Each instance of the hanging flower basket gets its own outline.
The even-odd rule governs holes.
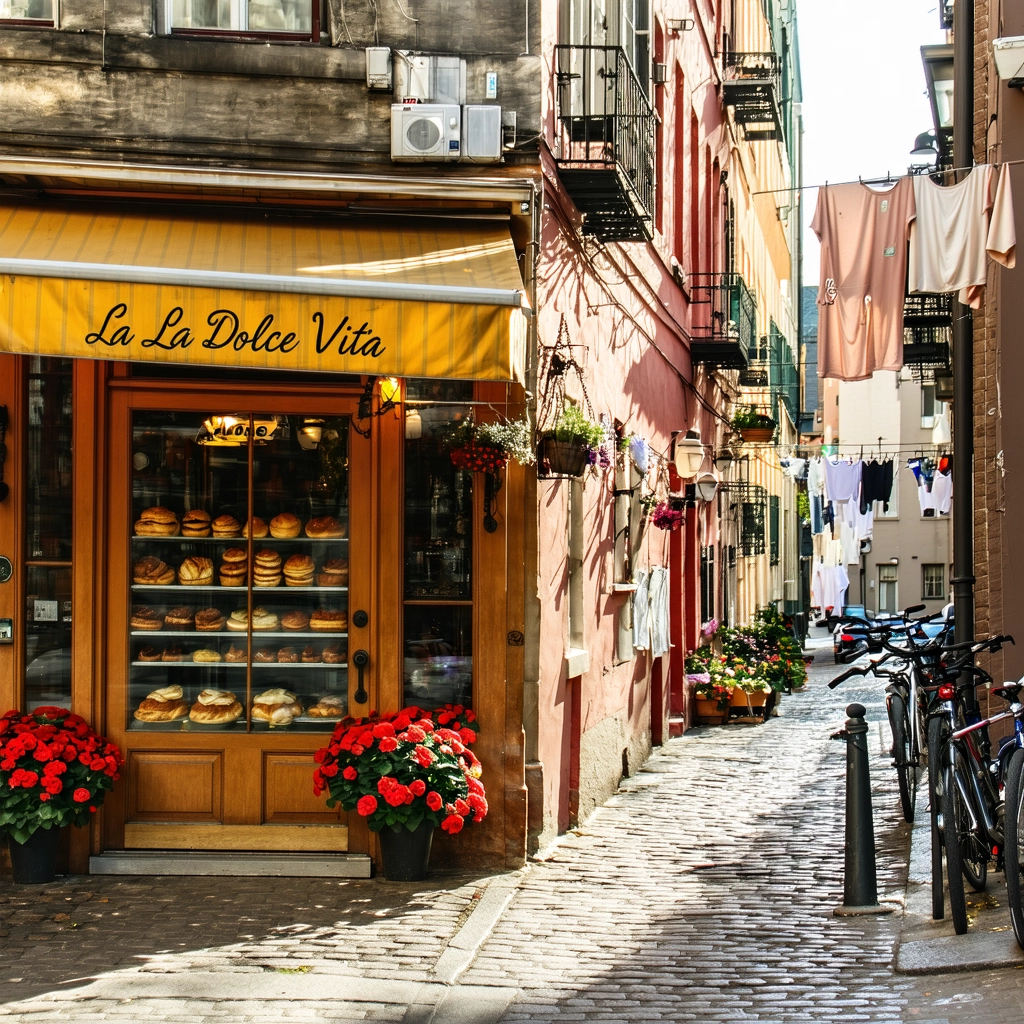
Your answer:
[[[508,460],[506,451],[499,447],[472,441],[465,445],[452,449],[450,453],[451,461],[457,468],[473,472],[487,472],[494,473],[504,468]]]
[[[765,426],[759,426],[757,427],[741,427],[740,432],[743,438],[744,442],[750,443],[759,442],[770,442],[773,438],[775,430],[774,426],[769,427]]]
[[[538,449],[538,460],[544,476],[554,476],[581,477],[587,468],[590,447],[573,441],[559,441],[550,437],[541,439]]]

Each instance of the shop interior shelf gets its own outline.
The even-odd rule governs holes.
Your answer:
[[[184,637],[204,639],[210,637],[222,637],[243,638],[247,637],[247,632],[242,630],[201,631],[189,630],[184,631],[170,630],[134,630],[129,634],[133,637]],[[283,632],[255,630],[252,635],[255,639],[264,638],[327,638],[348,637],[348,632],[308,631],[287,631]]]
[[[234,537],[220,537],[208,536],[204,537],[186,536],[180,534],[171,536],[159,535],[133,535],[132,540],[138,542],[155,542],[159,543],[174,542],[228,543],[234,546],[242,546],[248,543],[248,538],[238,536]],[[268,536],[254,539],[254,545],[275,544],[347,543],[349,538],[345,537],[325,537],[315,538],[304,536],[289,538],[277,538]]]
[[[228,662],[198,663],[187,660],[180,661],[133,661],[130,666],[138,668],[198,667],[225,667],[237,669],[246,669],[246,663]],[[253,662],[253,668],[294,669],[319,669],[336,670],[349,668],[347,663],[303,663]]]
[[[191,591],[211,591],[234,592],[244,596],[246,590],[245,586],[201,585],[173,584],[163,585],[148,585],[132,584],[131,591],[160,593],[164,592],[187,593]],[[255,584],[253,593],[298,593],[328,591],[333,592],[347,592],[349,587],[313,586],[295,586],[261,587]]]

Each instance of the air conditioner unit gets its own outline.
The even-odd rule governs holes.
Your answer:
[[[412,53],[398,50],[394,52],[394,95],[397,102],[413,101],[443,104],[464,104],[466,99],[466,62],[462,58]]]
[[[493,162],[500,162],[502,155],[502,113],[501,106],[493,105],[466,105],[463,109],[462,144],[462,158],[480,163]]]
[[[457,161],[461,155],[461,108],[453,104],[436,104],[412,103],[392,105],[391,138],[391,156],[393,161]]]

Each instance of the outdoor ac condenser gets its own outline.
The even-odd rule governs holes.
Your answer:
[[[493,105],[466,105],[463,109],[462,144],[462,158],[476,163],[493,163],[500,162],[502,157],[502,113],[501,106]]]
[[[457,161],[461,155],[461,109],[458,105],[413,103],[409,104],[392,104],[391,133],[391,156],[393,161],[416,162]]]

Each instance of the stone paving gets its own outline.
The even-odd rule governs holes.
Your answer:
[[[842,901],[844,749],[828,735],[842,724],[846,702],[863,699],[874,722],[885,717],[877,687],[861,685],[833,693],[823,686],[835,667],[815,666],[807,692],[786,697],[779,716],[765,725],[699,729],[667,745],[597,813],[518,876],[439,875],[418,886],[369,881],[74,877],[50,887],[16,887],[0,879],[0,1016],[26,1022],[116,1020],[252,1022],[390,1020],[421,1024],[552,1022],[819,1021],[1011,1024],[1022,1019],[1024,973],[1008,969],[961,975],[903,976],[892,973],[900,917],[836,918],[830,911]],[[898,813],[894,780],[878,725],[870,733],[880,893],[902,895],[909,834]],[[469,948],[454,972],[441,970],[478,924],[495,886],[516,886],[514,897],[477,949]]]

